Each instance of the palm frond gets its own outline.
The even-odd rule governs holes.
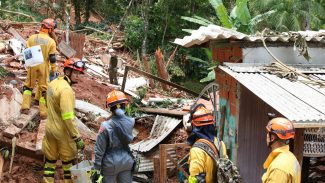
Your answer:
[[[249,24],[254,27],[255,26],[262,21],[266,20],[266,19],[276,12],[276,10],[272,10],[265,13],[261,14],[260,14],[256,16],[251,19]]]
[[[191,34],[194,30],[192,29],[182,29],[182,31],[186,32]]]
[[[199,62],[205,64],[207,67],[209,64],[209,62],[196,57],[190,56],[192,55],[187,55],[187,59],[197,62]]]
[[[236,5],[231,12],[230,16],[231,18],[239,20],[240,23],[244,25],[248,25],[250,20],[251,20],[251,16],[247,5],[248,0],[236,0]]]
[[[206,22],[196,18],[184,16],[182,16],[181,19],[194,23],[204,26],[208,26],[210,24]]]
[[[198,16],[193,16],[193,18],[195,18],[199,20],[201,20],[209,24],[215,24],[215,23],[205,18]]]

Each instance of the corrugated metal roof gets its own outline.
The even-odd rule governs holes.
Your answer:
[[[241,33],[231,29],[229,29],[215,25],[211,24],[207,26],[201,26],[198,30],[194,30],[189,36],[185,36],[184,38],[180,39],[179,38],[175,39],[174,43],[186,47],[190,47],[194,45],[200,45],[211,40],[225,40],[229,39],[236,40],[241,40],[251,42],[259,42],[264,38],[257,35],[249,35]],[[294,41],[299,34],[305,37],[306,41],[321,42],[325,42],[325,30],[320,30],[318,31],[308,31],[288,32],[284,32],[278,35],[274,35],[266,36],[266,41],[273,42],[285,42]]]
[[[256,67],[247,67],[245,72],[245,67],[242,67],[242,64],[233,64],[218,67],[236,79],[240,83],[251,91],[269,105],[286,117],[294,122],[296,127],[308,126],[309,127],[325,127],[325,88],[305,83],[303,78],[299,77],[297,81],[293,82],[287,79],[278,77],[268,73],[262,72],[263,68],[262,65],[259,69]],[[322,74],[312,74],[315,76],[325,79],[325,72]]]
[[[143,154],[138,154],[138,156],[140,159],[139,172],[144,172],[153,171],[154,169],[153,157],[157,155],[158,157],[159,155],[159,151],[157,150],[153,153],[154,154],[150,156],[146,156]],[[168,148],[167,151],[168,155],[172,158],[177,161],[176,150],[172,148]],[[174,166],[173,162],[169,159],[167,159],[167,168],[174,168]],[[136,155],[134,152],[134,156]]]
[[[131,149],[136,151],[138,150],[141,152],[147,152],[149,151],[158,144],[172,132],[178,125],[181,121],[181,120],[174,118],[163,116],[161,116],[157,115],[155,121],[151,130],[149,138],[143,140],[134,144],[131,144],[130,147]]]

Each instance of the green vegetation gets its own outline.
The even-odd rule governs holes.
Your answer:
[[[135,1],[123,0],[73,0],[69,1],[63,0],[50,1],[44,0],[35,1],[27,0],[1,0],[1,9],[21,13],[32,16],[37,21],[49,16],[62,21],[61,26],[66,20],[65,10],[72,12],[75,24],[70,29],[84,29],[85,25],[108,33],[109,34],[103,34],[90,30],[82,30],[82,32],[108,41],[112,32],[110,25],[122,25],[118,28],[124,32],[124,41],[126,49],[132,53],[141,62],[144,56],[148,58],[153,73],[156,74],[154,51],[160,46],[166,62],[176,46],[173,42],[175,38],[180,38],[188,35],[191,31],[210,24],[215,24],[249,34],[253,34],[257,31],[262,31],[265,27],[275,31],[317,30],[325,28],[325,0],[216,0],[179,0],[175,1],[167,0],[139,0]],[[217,61],[211,58],[205,49],[195,48],[188,49],[179,47],[174,59],[168,67],[168,71],[171,77],[171,81],[181,83],[187,83],[188,80],[199,80],[202,82],[208,82],[214,79],[214,75],[213,69],[218,65]],[[31,17],[0,11],[0,18],[16,21],[31,21]],[[92,16],[102,20],[99,24],[89,21]]]

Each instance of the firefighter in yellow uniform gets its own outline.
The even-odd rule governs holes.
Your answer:
[[[226,147],[224,142],[215,137],[215,133],[214,118],[211,112],[202,104],[198,104],[191,110],[191,114],[190,118],[192,127],[192,133],[188,138],[188,142],[192,147],[190,150],[188,163],[189,165],[189,174],[188,183],[199,183],[203,182],[208,183],[213,183],[216,181],[214,176],[216,172],[216,165],[214,159],[204,150],[198,147],[193,147],[196,142],[202,142],[206,144],[210,144],[211,146],[215,145],[215,147],[219,147],[219,152],[216,153],[222,152],[223,157],[227,157],[226,152]]]
[[[266,127],[267,131],[267,146],[273,151],[269,155],[264,164],[263,167],[267,170],[262,177],[262,183],[300,183],[301,179],[301,168],[294,154],[290,152],[288,143],[290,139],[294,138],[295,132],[292,122],[285,118],[278,117],[270,120]]]
[[[75,58],[64,61],[64,76],[60,76],[49,84],[47,92],[48,120],[47,120],[45,130],[45,136],[43,140],[42,149],[44,153],[46,160],[44,168],[44,183],[53,183],[56,165],[56,160],[61,160],[64,171],[64,183],[71,183],[71,177],[70,168],[73,164],[78,152],[76,150],[84,148],[84,143],[79,134],[76,123],[74,119],[75,118],[74,114],[75,98],[74,93],[70,85],[78,80],[78,73],[84,71],[85,67],[85,63]]]
[[[27,79],[24,84],[23,91],[23,100],[21,109],[22,113],[28,114],[31,103],[31,99],[32,91],[35,86],[37,80],[39,91],[41,95],[39,98],[39,105],[40,115],[42,119],[47,118],[46,102],[45,98],[48,82],[49,74],[49,70],[51,66],[51,72],[52,74],[56,73],[56,67],[55,63],[56,61],[55,57],[56,49],[56,44],[54,40],[49,36],[54,34],[53,31],[56,27],[56,22],[52,19],[44,19],[41,23],[41,28],[39,34],[35,34],[29,37],[27,41],[27,47],[32,47],[40,44],[44,60],[42,64],[32,67],[28,68],[27,73]]]

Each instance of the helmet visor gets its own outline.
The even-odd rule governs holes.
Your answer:
[[[77,61],[75,62],[74,62],[73,66],[78,69],[80,69],[84,70],[85,68],[85,62],[83,61]]]

